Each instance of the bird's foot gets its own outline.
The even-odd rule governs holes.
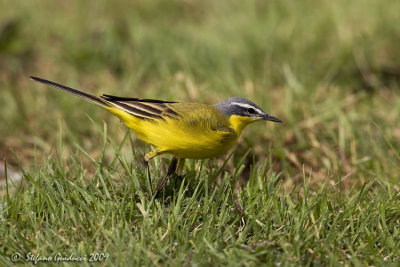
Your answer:
[[[184,179],[187,174],[187,172],[182,173],[184,174],[178,175],[177,174],[177,178],[180,182],[184,182]],[[192,196],[194,193],[194,191],[189,184],[189,182],[186,189],[186,191],[188,191]]]
[[[177,158],[173,158],[170,163],[167,173],[164,177],[160,182],[157,187],[156,192],[153,196],[153,200],[155,199],[164,188],[170,176],[171,176],[175,173],[177,166]]]

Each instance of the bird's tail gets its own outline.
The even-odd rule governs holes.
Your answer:
[[[67,92],[68,93],[73,95],[104,108],[110,107],[111,105],[107,102],[97,97],[66,86],[50,81],[40,78],[32,76],[30,76],[31,79],[37,82],[39,82],[59,89]]]

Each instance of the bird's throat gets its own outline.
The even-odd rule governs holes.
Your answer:
[[[229,119],[230,124],[232,129],[234,129],[237,134],[240,135],[242,131],[246,126],[252,122],[254,122],[251,118],[235,115],[231,115]]]

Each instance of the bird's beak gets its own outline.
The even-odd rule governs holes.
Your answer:
[[[282,123],[283,122],[279,119],[273,116],[266,114],[261,118],[264,120],[276,122]]]

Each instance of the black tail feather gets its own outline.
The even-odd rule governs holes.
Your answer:
[[[81,91],[62,85],[54,82],[37,77],[33,76],[30,76],[31,79],[37,82],[38,82],[57,88],[66,92],[73,95],[102,107],[107,107],[111,105],[107,103],[107,102],[97,97]]]

